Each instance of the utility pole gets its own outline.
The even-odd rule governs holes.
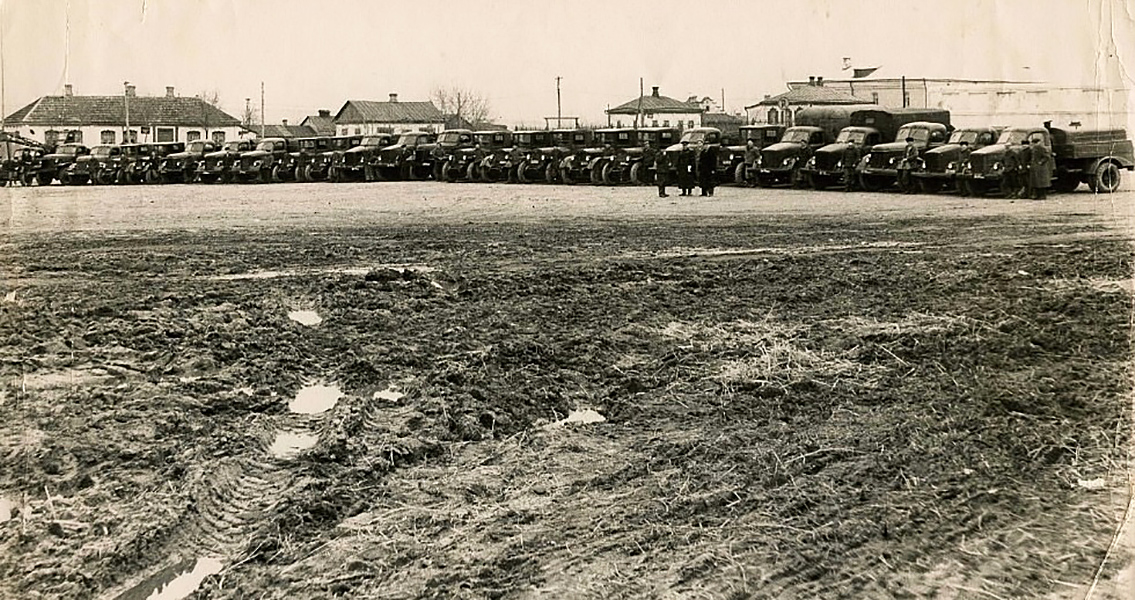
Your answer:
[[[265,106],[264,83],[262,80],[261,85],[261,137],[263,138],[265,135]]]
[[[124,100],[125,130],[123,143],[131,143],[130,136],[129,107],[129,81],[124,81]]]
[[[560,84],[562,77],[558,76],[556,78],[557,108],[557,128],[561,127],[562,120],[561,101],[561,93]]]
[[[640,125],[640,121],[642,118],[642,106],[644,91],[643,83],[643,79],[644,78],[640,77],[640,96],[638,100],[638,106],[636,114],[635,123],[636,130]]]

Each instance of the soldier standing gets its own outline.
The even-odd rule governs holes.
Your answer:
[[[1023,198],[1031,198],[1034,194],[1029,173],[1032,151],[1029,140],[1026,138],[1016,150],[1017,164],[1015,193],[1014,197]]]
[[[701,196],[707,196],[712,197],[714,193],[718,154],[718,146],[711,144],[706,146],[703,141],[703,146],[698,159],[698,165],[699,185],[701,188]]]
[[[755,172],[757,160],[759,156],[759,149],[757,149],[753,140],[747,140],[743,159],[744,165],[743,178],[746,183],[751,186],[758,176]]]
[[[1020,154],[1018,150],[1015,146],[1010,145],[1006,149],[1003,161],[1003,169],[1002,178],[1004,183],[1005,195],[1006,198],[1015,198],[1020,195],[1019,182],[1019,176]]]
[[[644,140],[642,150],[640,172],[644,173],[648,172],[649,168],[655,165],[657,158],[657,152],[652,146],[649,140]],[[634,181],[631,183],[638,184],[645,183],[645,181]],[[640,175],[641,180],[646,178],[642,175]]]
[[[969,191],[965,183],[964,178],[968,172],[966,165],[970,158],[971,149],[970,149],[967,141],[963,140],[960,143],[959,153],[955,169],[955,177],[957,180],[957,188],[962,196],[969,196]]]
[[[861,158],[860,147],[853,141],[846,144],[841,158],[842,166],[844,173],[844,192],[850,192],[855,189],[856,169]]]
[[[669,174],[670,158],[665,151],[657,152],[654,160],[655,174],[655,181],[657,185],[659,197],[668,197],[666,190]]]
[[[684,140],[681,142],[682,148],[678,153],[676,162],[677,170],[677,182],[678,186],[681,190],[680,196],[691,196],[694,185],[693,179],[694,157],[693,150],[689,148],[689,142]]]
[[[1035,191],[1034,197],[1039,200],[1046,199],[1047,190],[1051,184],[1052,174],[1055,168],[1055,162],[1052,152],[1041,144],[1042,140],[1038,137],[1033,137],[1029,163],[1029,175],[1030,185]]]
[[[914,192],[910,174],[915,166],[915,162],[918,157],[918,149],[914,144],[914,138],[908,136],[905,140],[906,144],[904,149],[904,153],[899,165],[898,174],[898,182],[900,187],[904,193],[909,194]]]

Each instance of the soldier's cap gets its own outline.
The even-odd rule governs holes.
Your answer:
[[[687,140],[683,140],[680,142],[684,145],[688,144],[690,142]]]
[[[913,142],[914,140],[914,138],[912,137],[908,137],[904,140],[908,142]]]
[[[1025,139],[1027,140],[1022,140],[1022,145],[1027,145],[1029,144],[1029,140]]]

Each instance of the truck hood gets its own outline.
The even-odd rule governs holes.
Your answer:
[[[906,142],[888,142],[875,145],[868,151],[874,153],[901,153],[905,150]]]
[[[763,153],[763,152],[767,151],[774,154],[784,154],[786,155],[793,151],[799,151],[804,148],[804,144],[795,142],[778,142],[758,150]],[[745,150],[743,146],[741,150]]]
[[[1003,155],[1007,148],[1007,144],[992,144],[973,151],[969,156],[977,156],[997,158]]]
[[[826,145],[816,150],[814,154],[842,154],[849,144],[846,141],[841,143],[834,143]]]

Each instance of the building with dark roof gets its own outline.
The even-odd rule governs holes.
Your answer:
[[[612,127],[647,126],[675,127],[685,128],[702,126],[705,109],[694,96],[687,102],[660,95],[658,86],[652,86],[652,93],[629,101],[607,110],[608,120]]]
[[[844,89],[825,87],[822,77],[811,77],[807,85],[795,85],[790,81],[788,91],[774,96],[766,95],[763,100],[745,107],[750,123],[786,124],[791,126],[794,114],[805,108],[819,106],[869,104],[872,100],[857,97]]]
[[[333,119],[336,135],[369,135],[381,133],[400,133],[406,131],[417,131],[438,132],[445,128],[446,118],[432,102],[403,102],[398,100],[397,94],[392,93],[387,102],[360,100],[348,100],[339,110]]]
[[[134,86],[128,86],[122,96],[75,96],[69,83],[61,96],[44,96],[21,108],[5,118],[4,129],[51,146],[58,143],[80,143],[88,145],[123,143],[127,141],[127,124],[129,124],[129,140],[141,142],[190,141],[205,138],[220,142],[237,138],[242,130],[240,121],[200,98],[176,96],[173,87],[167,87],[165,96],[137,96]]]
[[[257,126],[253,126],[252,131],[257,137],[264,138],[270,137],[287,138],[312,137],[320,135],[326,135],[318,132],[309,125],[289,125],[286,119],[280,124],[265,124],[262,128]]]
[[[329,110],[319,109],[317,115],[310,115],[304,118],[300,125],[309,127],[314,130],[316,135],[323,135],[330,136],[335,135],[335,126],[334,119]]]

